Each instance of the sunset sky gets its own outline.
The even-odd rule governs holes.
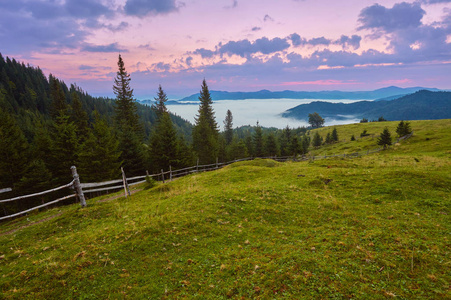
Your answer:
[[[154,98],[159,84],[173,100],[198,92],[203,78],[207,80],[211,90],[243,91],[272,90],[370,90],[391,85],[403,87],[418,86],[451,89],[451,0],[382,1],[353,0],[183,0],[0,0],[0,53],[41,68],[46,75],[52,74],[68,83],[75,83],[94,96],[113,96],[112,87],[119,52],[132,79],[131,83],[136,99]]]

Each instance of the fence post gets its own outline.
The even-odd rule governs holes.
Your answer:
[[[71,169],[74,180],[74,188],[76,192],[78,198],[79,198],[81,206],[84,207],[86,207],[86,202],[82,189],[77,171],[75,166],[72,166]]]
[[[218,169],[218,156],[216,159],[216,169]]]
[[[163,183],[165,183],[164,172],[162,168],[161,170],[161,174]]]
[[[123,180],[124,189],[125,193],[125,197],[127,198],[127,193],[129,197],[131,195],[130,192],[128,184],[125,173],[123,169],[123,167],[121,167],[121,169]]]
[[[172,168],[173,167],[169,166],[170,172],[170,181],[172,181]]]
[[[199,169],[199,158],[197,158],[196,171],[197,173]]]

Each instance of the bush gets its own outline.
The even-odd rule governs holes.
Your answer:
[[[150,176],[146,176],[145,178],[146,182],[145,188],[143,189],[150,189],[156,186],[157,184],[156,180],[152,179],[154,178]]]

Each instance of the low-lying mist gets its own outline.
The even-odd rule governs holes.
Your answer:
[[[254,126],[258,121],[261,126],[266,127],[285,128],[288,124],[291,128],[296,127],[309,126],[308,120],[298,120],[290,118],[285,118],[281,117],[281,113],[300,104],[306,104],[315,101],[322,101],[336,103],[351,103],[361,100],[330,100],[308,99],[247,99],[245,100],[222,100],[213,102],[213,108],[215,112],[216,119],[221,129],[223,128],[223,121],[226,115],[227,110],[231,110],[233,117],[233,126],[238,127],[246,125],[250,125]],[[167,105],[167,107],[171,112],[180,116],[194,124],[194,117],[197,115],[199,106],[198,103],[191,104]],[[353,116],[337,116],[337,119],[325,118],[325,125],[335,125],[355,123],[361,121]]]

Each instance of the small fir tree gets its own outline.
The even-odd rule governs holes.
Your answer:
[[[396,131],[396,132],[400,138],[401,137],[410,134],[412,131],[409,122],[405,121],[402,120],[398,125]]]
[[[388,128],[386,126],[385,128],[378,139],[377,144],[383,146],[384,149],[386,149],[386,147],[392,145],[391,135]]]
[[[257,120],[257,125],[255,129],[255,131],[253,135],[253,142],[254,156],[257,157],[263,157],[264,155],[263,142],[263,138],[262,129]]]
[[[325,144],[329,144],[332,143],[332,138],[330,132],[328,132],[326,136],[325,143]]]
[[[163,90],[161,86],[162,85],[159,85],[157,97],[156,97],[153,99],[157,102],[151,106],[152,110],[156,112],[157,116],[158,117],[159,117],[163,114],[168,112],[166,107],[165,103],[168,99],[166,94]]]
[[[301,144],[302,150],[301,154],[305,155],[306,153],[307,155],[308,151],[310,144],[310,137],[308,135],[304,135],[301,140]]]
[[[339,140],[337,129],[334,126],[332,133],[331,138],[333,142],[338,142]]]
[[[323,141],[323,139],[318,132],[315,132],[314,136],[313,137],[312,143],[314,147],[320,147],[322,145]]]
[[[229,110],[227,110],[226,116],[224,122],[224,134],[226,145],[228,145],[232,142],[233,136],[233,119],[232,112]]]

